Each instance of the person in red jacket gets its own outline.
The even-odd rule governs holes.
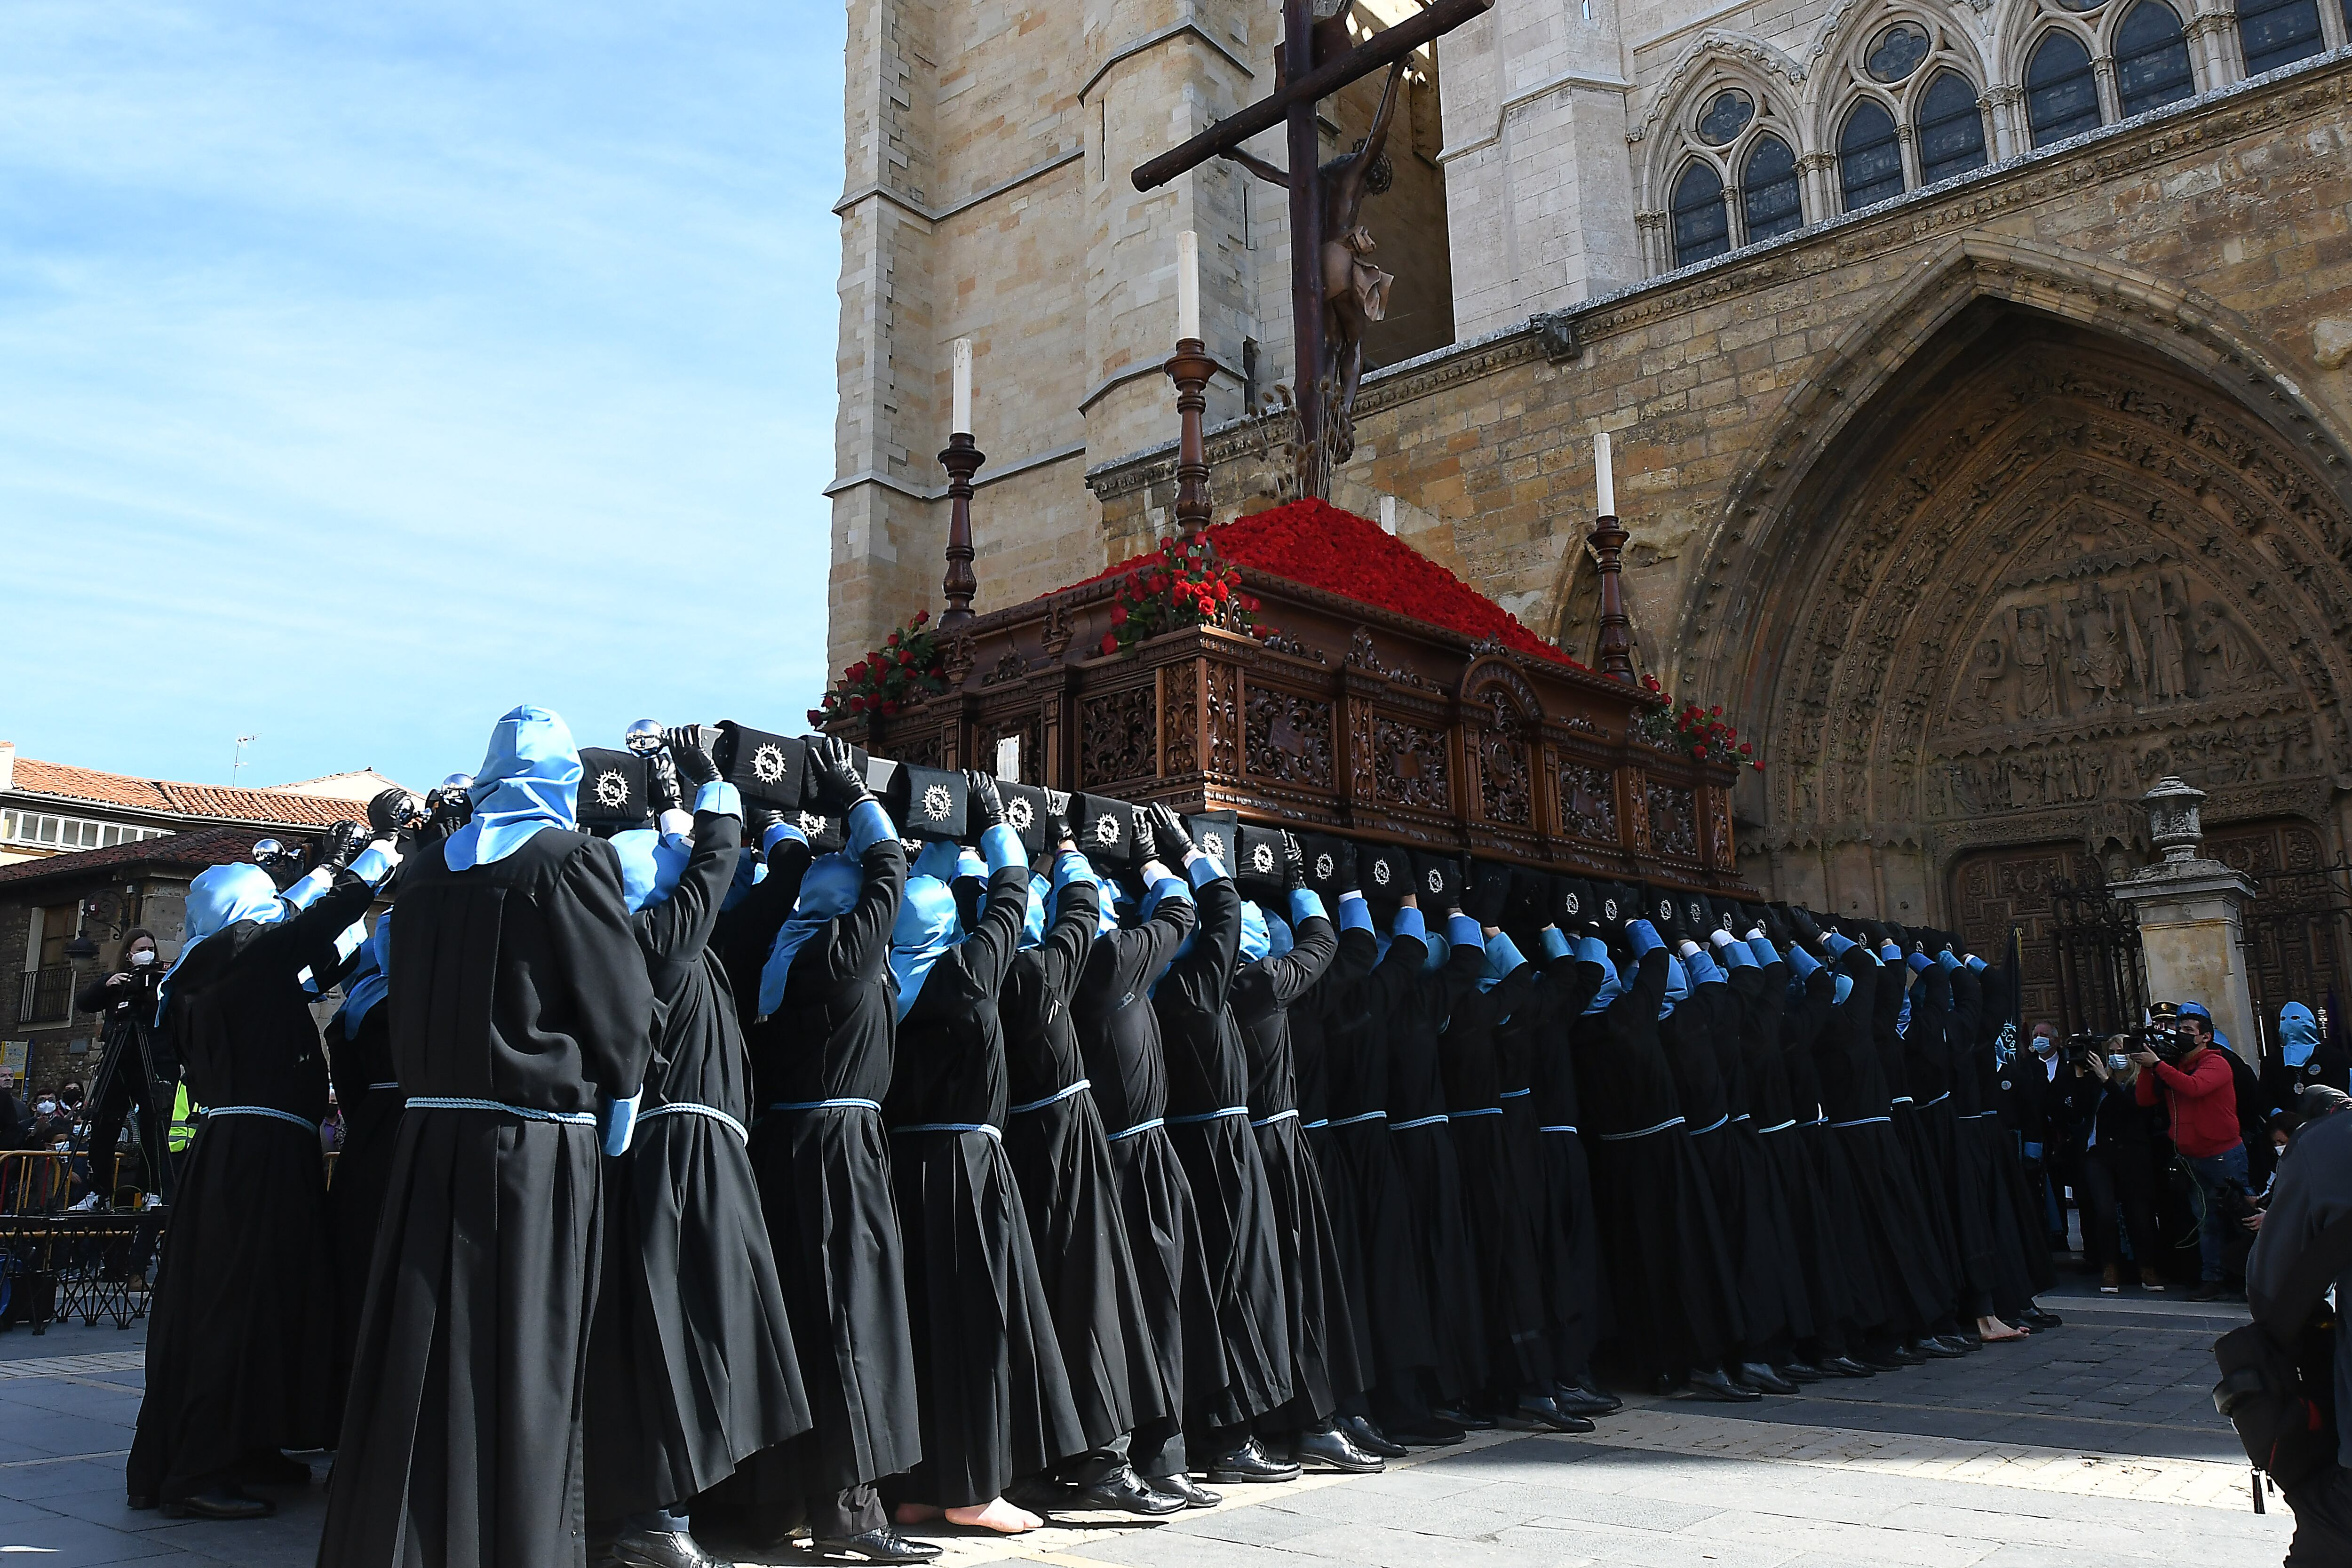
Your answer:
[[[2201,1008],[2182,1007],[2178,1019],[2176,1060],[2168,1063],[2145,1047],[2134,1055],[2143,1069],[2136,1089],[2140,1105],[2154,1106],[2160,1089],[2169,1111],[2171,1140],[2189,1163],[2205,1201],[2200,1234],[2200,1284],[2189,1294],[2191,1300],[2210,1300],[2222,1291],[2221,1257],[2229,1206],[2222,1196],[2231,1183],[2243,1189],[2248,1178],[2248,1158],[2240,1130],[2235,1085],[2230,1062],[2215,1046],[2210,1019]]]

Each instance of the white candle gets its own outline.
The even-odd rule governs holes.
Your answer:
[[[971,433],[972,426],[972,344],[969,338],[958,338],[952,344],[953,380],[951,433]]]
[[[1611,437],[1607,431],[1596,433],[1594,446],[1599,516],[1614,516],[1616,511]]]
[[[1199,264],[1196,231],[1186,230],[1178,235],[1177,297],[1178,300],[1178,341],[1201,338]]]

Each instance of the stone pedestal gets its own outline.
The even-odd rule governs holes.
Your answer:
[[[2114,897],[2135,910],[2140,928],[2151,1001],[2201,1002],[2211,1015],[2216,1027],[2250,1064],[2257,1060],[2259,1038],[2242,945],[2243,908],[2254,892],[2251,881],[2227,865],[2200,856],[2201,830],[2199,811],[2205,795],[2178,778],[2166,777],[2143,798],[2149,814],[2152,843],[2163,853],[2163,860],[2109,888]]]

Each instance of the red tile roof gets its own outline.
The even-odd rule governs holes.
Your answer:
[[[1574,660],[1444,568],[1371,521],[1318,500],[1307,500],[1289,503],[1205,530],[1213,546],[1227,562],[1441,626],[1474,639],[1494,638],[1520,652],[1579,668]],[[1131,565],[1125,562],[1086,582],[1124,574]]]
[[[224,826],[93,849],[68,852],[0,867],[0,887],[58,877],[84,876],[110,869],[153,866],[194,870],[247,860],[258,834],[252,828]]]
[[[146,779],[18,757],[14,763],[13,788],[54,798],[190,817],[228,819],[302,827],[322,827],[337,821],[360,819],[364,813],[351,802],[324,796]]]

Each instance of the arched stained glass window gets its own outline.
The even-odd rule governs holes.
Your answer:
[[[2248,76],[2257,75],[2322,52],[2325,47],[2315,0],[2240,0],[2236,13]]]
[[[1844,209],[1849,212],[1900,194],[1905,188],[1900,147],[1894,120],[1878,102],[1866,100],[1850,113],[1839,140]]]
[[[1671,206],[1675,265],[1683,267],[1727,253],[1731,248],[1727,216],[1721,180],[1714,169],[1702,162],[1692,161],[1675,183]]]
[[[2123,114],[2128,117],[2194,96],[2194,75],[2181,23],[2176,12],[2162,0],[2141,0],[2126,16],[2116,36],[2116,61],[2118,95]]]
[[[2037,47],[2029,64],[2026,81],[2028,115],[2033,146],[2040,147],[2097,127],[2102,120],[2090,56],[2081,41],[2063,30],[2051,32]]]
[[[1931,184],[1985,166],[1988,161],[1982,117],[1974,87],[1955,70],[1939,70],[1922,94],[1915,109],[1915,130],[1923,183]]]
[[[1759,135],[1748,155],[1740,175],[1747,243],[1753,243],[1796,231],[1803,223],[1795,155],[1788,144],[1775,135]]]

